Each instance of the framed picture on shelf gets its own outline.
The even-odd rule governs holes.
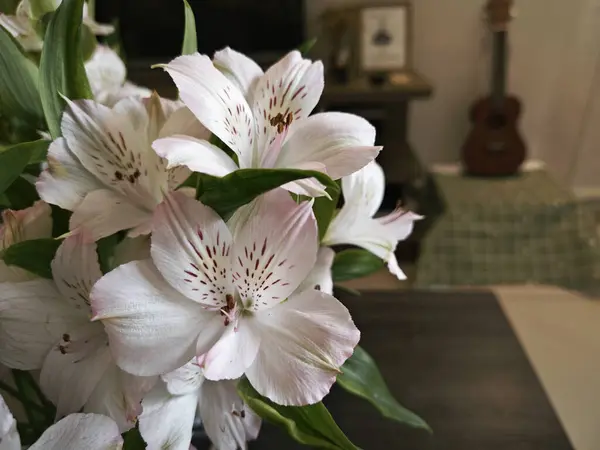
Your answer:
[[[367,5],[328,10],[324,15],[325,29],[328,33],[330,69],[336,72],[345,72],[347,78],[355,78],[381,76],[401,76],[412,68],[412,6],[405,1],[390,1],[384,2],[375,2]]]
[[[358,14],[359,30],[358,42],[359,46],[358,65],[358,71],[364,73],[385,73],[401,71],[409,68],[411,61],[411,51],[410,47],[412,19],[410,5],[406,3],[388,3],[361,7]]]

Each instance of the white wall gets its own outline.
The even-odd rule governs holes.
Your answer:
[[[600,30],[600,0],[515,0],[517,16],[510,28],[510,90],[522,99],[525,107],[521,127],[530,149],[530,157],[544,160],[555,175],[564,182],[578,187],[594,185],[600,187],[600,157],[597,150],[600,145],[600,75]],[[469,128],[467,113],[470,103],[487,91],[491,42],[482,13],[486,0],[414,0],[414,67],[432,81],[435,87],[435,96],[427,102],[416,102],[412,112],[410,132],[414,148],[425,163],[458,161],[462,143]],[[318,31],[317,16],[327,7],[371,2],[367,0],[307,0],[308,30],[312,34]]]

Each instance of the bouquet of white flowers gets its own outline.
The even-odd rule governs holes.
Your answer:
[[[312,114],[324,88],[323,65],[292,51],[265,72],[247,57],[226,47],[211,58],[197,53],[194,18],[187,3],[183,55],[163,66],[179,89],[179,101],[168,100],[126,81],[125,66],[112,49],[96,44],[95,34],[110,34],[112,27],[94,22],[82,0],[22,0],[14,12],[0,15],[0,116],[4,121],[0,159],[0,202],[3,206],[0,247],[0,391],[9,404],[22,412],[17,421],[0,396],[0,450],[30,449],[189,449],[196,416],[217,450],[236,450],[258,436],[262,418],[283,427],[300,443],[330,449],[355,449],[321,403],[334,383],[372,402],[386,417],[427,430],[427,424],[393,400],[372,358],[357,345],[361,336],[345,306],[333,296],[334,282],[370,274],[386,265],[395,276],[404,277],[393,254],[399,240],[406,239],[419,216],[399,209],[388,215],[374,218],[384,196],[384,174],[374,160],[381,148],[374,145],[375,130],[365,119],[349,114],[330,112]],[[331,246],[358,246],[336,253]],[[343,207],[336,209],[342,193]]]

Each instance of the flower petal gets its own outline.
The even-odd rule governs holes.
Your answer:
[[[220,72],[215,68],[211,60],[206,55],[195,54],[178,57],[164,67],[173,79],[178,88],[181,98],[186,105],[195,115],[201,123],[230,147],[239,156],[240,167],[250,167],[252,160],[252,148],[254,137],[254,128],[252,113],[249,106],[240,90]]]
[[[114,419],[122,433],[133,427],[142,411],[141,403],[143,398],[152,388],[159,379],[155,377],[138,377],[123,371],[112,362],[111,363],[84,406],[84,412],[104,414]]]
[[[253,365],[246,371],[246,375],[253,386],[260,394],[279,404],[299,406],[318,402],[328,393],[337,376],[340,367],[351,355],[360,338],[360,333],[354,324],[347,309],[334,297],[314,290],[310,290],[292,297],[288,301],[266,311],[259,311],[253,318],[253,326],[260,330],[262,338],[259,352]]]
[[[335,255],[335,251],[328,247],[320,247],[318,252],[316,264],[303,282],[302,282],[297,291],[298,293],[311,289],[315,289],[330,295],[333,295],[333,283],[331,270]]]
[[[373,217],[379,209],[383,200],[385,189],[385,176],[382,168],[377,162],[373,161],[360,170],[342,179],[342,190],[345,204],[354,208],[354,212],[363,216]]]
[[[213,318],[214,314],[207,315],[200,305],[182,296],[165,281],[150,260],[132,262],[121,266],[107,274],[96,283],[91,294],[92,306],[96,319],[102,320],[109,338],[111,351],[117,363],[122,369],[135,375],[149,376],[165,373],[176,369],[191,360],[196,355],[195,346],[198,335],[207,321]]]
[[[156,154],[151,148],[148,138],[149,117],[145,105],[140,99],[127,98],[122,100],[111,109],[93,101],[87,100],[67,101],[67,106],[61,122],[61,129],[69,148],[87,169],[106,186],[124,195],[131,203],[151,209],[162,199],[162,193],[166,190],[167,176],[165,168]]]
[[[84,317],[89,316],[91,312],[90,307],[89,294],[93,285],[102,275],[98,261],[95,242],[86,239],[85,232],[66,238],[59,247],[51,264],[53,277],[57,287],[65,300],[70,303],[72,307],[80,311]]]
[[[211,132],[203,126],[189,108],[184,106],[177,109],[170,114],[160,132],[158,137],[161,138],[177,135],[184,135],[203,140],[207,140],[211,137]]]
[[[256,122],[258,148],[262,155],[261,166],[270,166],[263,160],[267,157],[272,158],[271,152],[266,152],[277,135],[293,122],[306,118],[316,106],[321,96],[324,85],[323,64],[319,61],[313,62],[303,59],[298,51],[292,51],[266,71],[256,84],[253,97],[253,111]]]
[[[168,392],[173,395],[183,395],[197,392],[204,381],[202,370],[199,366],[195,358],[180,368],[166,374],[161,377],[166,384]]]
[[[47,238],[51,237],[52,231],[52,219],[50,206],[42,201],[38,201],[32,206],[21,211],[8,210],[2,211],[2,224],[0,227],[0,250],[7,248],[16,243],[34,239]],[[27,271],[16,266],[7,266],[3,260],[0,260],[0,282],[15,282],[28,281],[37,277],[35,275]]]
[[[102,187],[101,183],[88,171],[84,167],[69,149],[64,138],[59,138],[51,143],[48,150],[48,168],[42,172],[39,179],[36,183],[36,187],[41,199],[49,203],[57,205],[64,209],[73,211],[88,193]]]
[[[107,189],[101,189],[92,192],[85,197],[75,210],[70,219],[70,230],[77,231],[84,229],[88,234],[90,239],[95,240],[111,235],[119,231],[137,227],[142,224],[151,220],[151,213],[139,208],[132,204],[124,197],[118,193]]]
[[[97,323],[87,323],[81,327],[64,333],[61,339],[50,350],[44,362],[40,376],[40,386],[45,395],[57,406],[56,414],[58,418],[79,411],[87,401],[111,364],[112,360],[107,344],[107,339],[101,324]]]
[[[0,450],[21,450],[21,444],[19,435],[17,429],[17,423],[1,395],[0,396]]]
[[[375,128],[364,119],[353,114],[334,112],[327,112],[313,115],[299,122],[290,132],[277,161],[274,166],[284,168],[295,168],[304,163],[320,163],[324,165],[325,171],[331,178],[336,179],[352,174],[375,159],[382,147],[373,146],[375,138]]]
[[[260,341],[260,335],[255,332],[248,324],[243,316],[239,321],[236,326],[231,325],[226,328],[222,336],[216,344],[207,353],[199,358],[202,362],[203,372],[205,377],[210,380],[228,380],[240,378],[248,367],[252,364],[258,352]]]
[[[0,292],[0,363],[12,368],[23,370],[30,370],[42,368],[44,359],[51,348],[61,337],[66,332],[79,326],[85,319],[76,311],[65,302],[52,281],[43,279],[18,283],[3,283]]]
[[[263,71],[257,63],[243,54],[228,47],[214,53],[213,63],[243,94],[250,105],[251,103],[251,96],[255,86],[259,79],[263,75]]]
[[[225,223],[215,212],[198,201],[180,192],[173,192],[157,208],[154,214],[151,252],[154,263],[163,276],[171,286],[187,297],[203,305],[217,309],[226,305],[226,294],[233,294],[230,267],[230,257],[231,235]]]
[[[238,224],[234,242],[233,279],[245,307],[255,311],[275,305],[286,299],[306,277],[315,263],[318,247],[318,241],[316,221],[312,212],[312,202],[296,203],[284,189],[275,189],[261,196],[250,205],[243,208],[252,208],[253,212],[242,226]]]
[[[168,168],[180,166],[185,166],[193,171],[220,177],[224,176],[238,169],[237,165],[224,151],[208,142],[190,137],[181,135],[176,135],[170,137],[159,139],[153,142],[153,147],[158,155],[164,158],[168,161]]]
[[[147,443],[146,450],[189,450],[192,436],[192,430],[198,403],[197,392],[186,395],[170,395],[164,385],[157,385],[149,395],[142,401],[143,412],[139,420],[139,428],[141,436]]]
[[[97,414],[85,414],[77,413],[68,416],[46,430],[37,442],[30,447],[29,450],[118,450],[122,448],[123,440],[114,421],[105,416]]]
[[[85,62],[85,69],[94,97],[102,91],[118,89],[122,86],[126,78],[126,66],[116,52],[107,46],[98,44],[92,54],[91,58]]]
[[[245,405],[237,393],[235,381],[207,381],[201,386],[199,404],[199,413],[208,436],[218,450],[234,450],[247,448],[246,442],[257,438],[260,428],[261,420],[252,410]]]

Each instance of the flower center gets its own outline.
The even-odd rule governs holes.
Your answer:
[[[284,116],[280,111],[278,114],[270,118],[270,122],[271,126],[276,127],[278,134],[282,134],[291,124],[293,121],[293,115],[290,111]]]
[[[236,303],[233,295],[229,294],[226,294],[226,306],[222,307],[220,311],[221,315],[225,317],[224,321],[224,325],[227,326],[232,322],[233,318],[232,314],[235,309]]]

